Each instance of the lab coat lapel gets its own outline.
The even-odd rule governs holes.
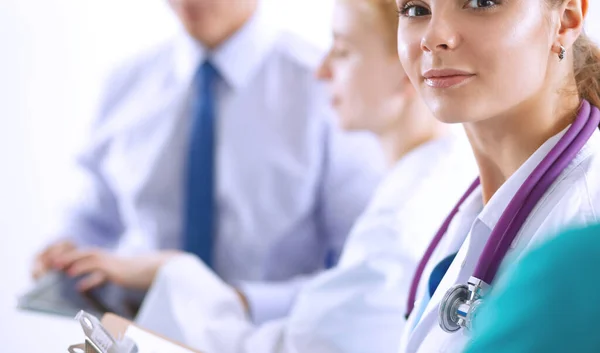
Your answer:
[[[446,290],[457,282],[465,259],[467,254],[468,246],[468,241],[465,241],[465,243],[460,249],[455,259],[440,283],[438,287],[425,309],[420,321],[416,324],[407,344],[407,352],[416,352],[420,345],[428,334],[432,326],[438,325],[438,306],[446,292]],[[441,257],[435,260],[438,262],[444,257]],[[446,256],[450,255],[451,251],[447,251]]]
[[[481,253],[489,237],[489,229],[483,224],[476,221],[454,260],[427,306],[421,320],[416,326],[413,333],[410,337],[407,347],[407,352],[416,352],[424,341],[437,347],[439,347],[441,352],[445,351],[443,347],[455,346],[455,342],[449,342],[456,340],[460,337],[459,333],[449,334],[445,333],[438,326],[438,309],[441,302],[448,289],[457,284],[466,284],[468,280],[473,273]],[[435,339],[425,339],[433,331],[435,331]],[[426,349],[421,346],[423,352],[428,352],[432,349]],[[444,338],[447,342],[441,342]]]

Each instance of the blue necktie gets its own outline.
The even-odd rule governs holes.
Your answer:
[[[184,241],[184,250],[197,255],[205,262],[207,266],[212,266],[213,239],[215,227],[215,206],[214,202],[215,178],[215,119],[216,83],[219,76],[215,68],[208,62],[204,62],[198,70],[194,82],[195,99],[192,104],[192,126],[187,164],[186,199],[186,213]]]

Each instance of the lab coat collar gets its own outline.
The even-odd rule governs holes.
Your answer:
[[[234,89],[243,87],[260,67],[274,45],[280,32],[276,22],[270,20],[263,5],[259,5],[255,13],[243,27],[217,49],[211,52],[194,39],[185,31],[179,35],[175,45],[174,66],[177,79],[183,82],[191,82],[199,65],[209,58],[227,85]]]
[[[539,148],[534,153],[496,192],[485,206],[479,215],[478,218],[490,231],[494,229],[504,211],[521,186],[537,166],[547,155],[560,139],[566,132],[570,126],[549,139]],[[572,162],[564,172],[569,172],[573,167]]]

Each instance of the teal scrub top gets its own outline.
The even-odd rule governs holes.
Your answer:
[[[527,254],[513,266],[506,269],[500,278],[476,317],[474,323],[473,338],[464,353],[489,353],[504,352],[517,353],[600,352],[600,225],[588,228],[568,231],[559,235]]]

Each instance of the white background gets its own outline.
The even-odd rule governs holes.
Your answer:
[[[43,225],[49,223],[53,207],[64,189],[69,187],[69,175],[66,168],[76,147],[81,143],[86,124],[93,115],[98,88],[103,76],[112,65],[127,56],[169,36],[177,26],[163,0],[0,0],[0,273],[0,352],[22,352],[15,346],[16,342],[30,336],[26,331],[27,321],[17,321],[25,326],[12,323],[14,296],[27,285],[30,255],[43,243]],[[329,44],[329,22],[332,0],[266,0],[282,21],[289,24],[290,28],[323,45]],[[587,33],[600,40],[600,5],[596,0],[592,0]],[[42,337],[39,333],[30,337]]]

